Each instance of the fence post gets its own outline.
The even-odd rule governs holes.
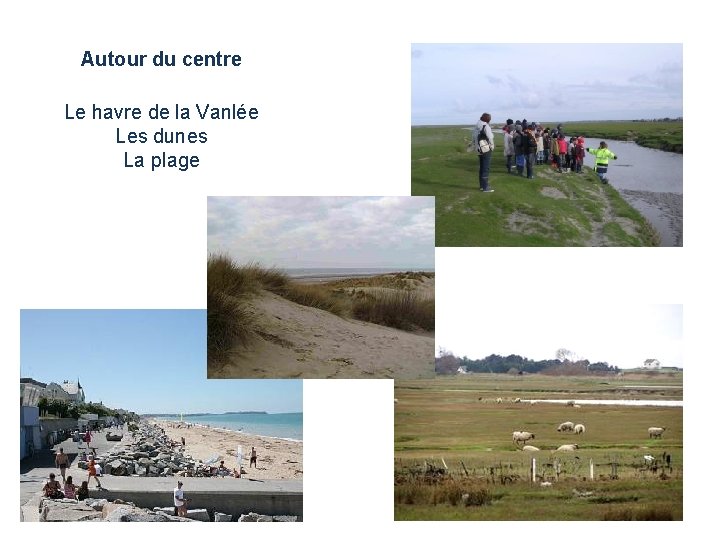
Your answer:
[[[536,481],[536,459],[534,458],[532,458],[532,482],[535,483]]]
[[[590,459],[590,479],[593,480],[594,480],[594,464],[592,459]]]

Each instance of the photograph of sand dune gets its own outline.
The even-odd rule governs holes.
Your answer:
[[[434,336],[435,314],[434,287],[434,197],[208,197],[207,311],[208,315],[208,378],[425,378],[434,376]]]
[[[68,522],[269,521],[303,521],[303,381],[294,380],[207,380],[205,376],[205,310],[21,310],[20,419],[20,501],[22,521]]]

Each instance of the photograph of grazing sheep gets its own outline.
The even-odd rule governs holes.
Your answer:
[[[682,371],[644,374],[629,370],[621,376],[567,376],[487,374],[446,375],[423,381],[395,381],[395,520],[599,520],[683,520],[683,472]],[[568,408],[568,400],[582,408]]]

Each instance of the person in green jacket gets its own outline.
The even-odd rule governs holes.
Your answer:
[[[595,169],[602,183],[607,184],[608,182],[607,175],[609,159],[617,160],[617,156],[613,152],[609,150],[606,141],[601,141],[599,149],[588,148],[587,152],[595,156]]]

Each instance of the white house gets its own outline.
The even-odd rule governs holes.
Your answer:
[[[69,396],[69,401],[75,403],[85,403],[85,398],[84,391],[79,381],[75,382],[71,382],[66,380],[61,385],[63,389]]]
[[[643,365],[643,369],[652,369],[656,370],[661,368],[661,366],[660,362],[656,359],[649,359],[645,360]]]

